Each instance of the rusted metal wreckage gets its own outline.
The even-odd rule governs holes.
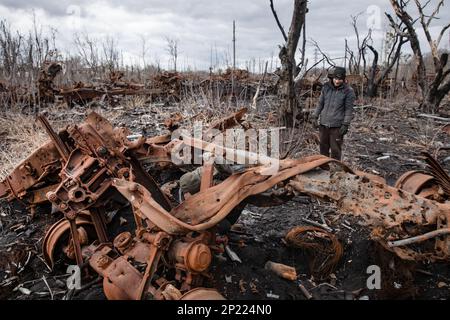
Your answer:
[[[53,102],[60,96],[69,106],[73,106],[75,103],[84,104],[91,101],[96,98],[103,98],[112,99],[117,96],[142,95],[152,96],[161,94],[163,92],[159,89],[148,89],[142,84],[134,83],[122,80],[124,73],[119,71],[111,72],[108,80],[95,85],[78,82],[69,87],[57,88],[53,83],[56,77],[63,69],[62,65],[58,63],[47,63],[40,71],[38,82],[38,89],[40,100],[47,102]]]
[[[130,132],[124,128],[115,128],[97,113],[90,113],[84,123],[69,126],[57,134],[43,116],[38,117],[50,136],[50,141],[38,149],[20,164],[0,185],[0,198],[18,199],[32,209],[37,205],[49,202],[65,217],[48,229],[43,242],[43,253],[48,264],[53,268],[55,251],[64,238],[69,239],[63,248],[64,253],[84,269],[94,271],[103,277],[104,292],[108,299],[223,299],[217,290],[202,288],[212,261],[213,252],[223,251],[224,237],[217,237],[215,227],[240,203],[257,199],[275,186],[290,195],[301,193],[335,202],[340,212],[360,217],[372,231],[372,237],[386,248],[404,259],[433,261],[450,259],[450,204],[444,201],[450,190],[448,175],[433,161],[433,175],[411,172],[400,178],[395,187],[388,186],[383,178],[351,169],[341,162],[322,156],[280,160],[278,170],[268,176],[265,171],[274,164],[270,158],[259,158],[259,163],[214,184],[211,161],[205,161],[200,191],[178,204],[171,203],[166,195],[142,166],[145,161],[163,166],[173,165],[171,153],[185,147],[205,150],[214,156],[227,157],[233,150],[187,137],[172,140],[170,135],[128,140]],[[128,232],[116,233],[109,224],[106,211],[126,201],[131,204],[136,226],[134,234]],[[207,131],[213,128],[223,130],[240,122],[246,111],[241,111],[213,124]],[[248,158],[257,157],[251,153],[245,153]]]
[[[143,96],[164,99],[169,97],[177,101],[181,100],[183,93],[198,90],[213,89],[218,92],[215,93],[225,97],[231,94],[231,77],[232,79],[231,69],[229,69],[222,75],[211,75],[205,79],[196,75],[164,71],[153,76],[144,84],[124,80],[124,72],[118,71],[111,71],[105,81],[97,80],[93,83],[75,82],[69,86],[57,87],[54,82],[56,78],[63,70],[63,64],[56,62],[45,62],[39,73],[39,77],[37,82],[39,99],[44,102],[53,102],[57,100],[63,100],[70,106],[77,104],[82,105],[90,102],[96,99],[107,99],[113,102],[119,97],[128,96]],[[244,70],[235,70],[234,76],[237,82],[235,90],[248,97],[253,97],[256,91],[257,79],[252,79],[248,71]],[[6,86],[0,83],[0,93],[9,90]]]

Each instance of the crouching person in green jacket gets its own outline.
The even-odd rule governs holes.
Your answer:
[[[320,143],[320,153],[330,158],[330,149],[331,151],[331,157],[341,161],[342,155],[343,138],[347,134],[353,115],[353,109],[355,97],[354,90],[345,82],[346,70],[341,67],[335,67],[329,74],[330,81],[323,86],[318,105],[311,118],[314,124],[317,124],[318,118],[320,125],[319,129]]]

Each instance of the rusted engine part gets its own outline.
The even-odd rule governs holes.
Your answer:
[[[119,235],[114,242],[115,248],[125,256],[105,258],[101,259],[108,270],[102,270],[91,264],[98,258],[94,253],[89,260],[92,267],[104,277],[104,287],[107,297],[113,299],[138,299],[142,297],[144,279],[153,279],[149,267],[157,273],[164,273],[164,267],[158,267],[158,261],[152,258],[148,260],[146,271],[132,269],[126,262],[131,260],[121,248],[121,243],[138,243],[143,241],[143,237],[150,242],[158,235],[173,239],[167,249],[160,247],[159,256],[160,260],[167,256],[168,266],[175,266],[176,274],[175,278],[179,283],[182,292],[200,284],[211,261],[210,248],[215,248],[215,243],[209,230],[226,217],[229,212],[244,199],[254,193],[261,193],[279,182],[299,173],[336,160],[320,156],[309,158],[305,160],[286,160],[281,163],[281,172],[274,177],[260,175],[261,167],[252,169],[239,175],[232,176],[220,184],[206,189],[191,197],[180,205],[169,212],[165,210],[153,199],[151,193],[137,183],[127,181],[123,179],[114,179],[113,185],[129,200],[133,207],[138,227],[137,237],[132,242],[130,234]],[[153,284],[147,282],[148,289],[152,297],[157,299],[161,298],[160,292],[165,292],[163,285],[167,283],[166,276],[160,274],[160,282]],[[114,277],[118,272],[134,278],[123,281]],[[199,241],[191,235],[199,233]],[[241,190],[242,194],[235,193],[229,190]],[[103,249],[111,253],[111,248]],[[162,286],[158,292],[158,285]],[[152,247],[146,251],[151,251]]]
[[[115,132],[113,128],[106,120],[95,114],[90,114],[85,125],[69,127],[67,132],[76,144],[60,173],[61,183],[56,189],[47,193],[47,197],[65,216],[70,222],[72,236],[78,265],[83,263],[80,245],[77,240],[78,235],[74,220],[79,212],[89,209],[97,232],[98,239],[103,243],[107,241],[106,234],[106,227],[103,213],[99,211],[111,197],[111,179],[115,177],[123,177],[142,182],[148,188],[165,208],[170,209],[170,204],[152,178],[145,173],[140,164],[132,155],[126,155],[129,147],[134,145],[124,146],[121,142],[127,138],[118,139],[125,131]],[[62,141],[58,142],[56,137],[53,142],[58,146]]]
[[[47,235],[44,244],[45,257],[49,265],[53,265],[53,251],[59,239],[70,229],[71,238],[65,250],[69,257],[75,257],[80,266],[84,261],[82,254],[81,247],[88,242],[86,235],[80,224],[91,224],[95,227],[100,244],[107,243],[103,215],[99,210],[111,196],[109,185],[112,178],[122,177],[128,177],[140,182],[157,198],[160,191],[156,185],[150,180],[145,178],[146,173],[134,156],[134,151],[141,147],[147,142],[145,156],[159,150],[153,143],[158,142],[167,142],[166,137],[142,139],[136,142],[128,141],[126,137],[128,132],[122,129],[114,129],[106,120],[95,114],[91,114],[85,123],[79,126],[71,126],[59,134],[54,133],[46,118],[40,118],[52,140],[53,156],[58,159],[61,168],[59,172],[60,184],[45,187],[48,199],[64,213],[67,220],[63,220],[53,226]],[[188,269],[198,269],[199,264],[209,264],[208,259],[202,258],[206,255],[202,252],[199,259],[192,262],[192,254],[199,250],[198,246],[189,247],[178,245],[183,253],[190,257],[186,264]],[[6,182],[5,193],[17,196],[14,190],[22,187],[19,182],[12,188]],[[231,124],[229,118],[225,118],[222,123],[213,124],[224,128]],[[158,201],[165,209],[170,210],[170,206],[163,198]],[[169,158],[170,148],[163,154],[163,159],[156,157],[158,161]],[[234,121],[239,121],[244,114],[241,112],[233,116]],[[27,185],[28,189],[33,188],[35,180],[31,180]],[[85,211],[89,219],[81,219],[80,214]],[[39,185],[44,183],[47,176],[41,175]],[[16,170],[12,176],[20,176],[20,170]],[[188,273],[187,285],[193,284]],[[23,189],[24,194],[28,193]],[[41,159],[40,154],[37,159]],[[183,298],[191,297],[188,295]]]
[[[81,249],[77,240],[78,236],[77,228],[74,221],[79,212],[89,209],[97,234],[98,239],[102,242],[106,242],[105,224],[103,220],[103,214],[99,211],[112,197],[110,185],[111,179],[115,177],[129,177],[145,185],[165,208],[170,209],[170,204],[151,177],[145,172],[133,154],[127,154],[136,145],[126,139],[127,131],[113,128],[105,119],[92,112],[88,117],[85,123],[79,126],[70,126],[64,131],[59,134],[54,133],[47,121],[41,117],[40,119],[49,134],[52,142],[39,149],[14,170],[2,183],[0,189],[0,195],[24,200],[41,202],[43,191],[47,192],[46,197],[70,222],[70,228],[75,247],[75,253],[78,265],[82,265]],[[34,206],[37,202],[30,202]]]
[[[450,204],[442,203],[420,197],[406,191],[385,185],[374,180],[344,172],[337,172],[331,175],[326,171],[317,170],[298,176],[288,184],[297,190],[336,203],[341,213],[354,215],[363,219],[365,223],[373,228],[372,237],[379,242],[389,250],[394,252],[403,259],[412,260],[448,260],[450,253],[449,223],[450,219]],[[395,242],[403,239],[410,239],[406,247],[404,242]]]
[[[128,232],[120,233],[114,240],[113,244],[114,248],[107,245],[99,245],[95,243],[84,249],[83,253],[89,260],[90,266],[104,278],[103,285],[106,297],[111,300],[139,300],[148,298],[162,300],[178,300],[184,297],[189,298],[188,292],[194,287],[199,291],[212,259],[210,246],[213,240],[211,233],[207,232],[194,236],[192,233],[180,238],[176,238],[164,232],[140,229],[135,238]],[[200,298],[209,299],[224,299],[216,290],[210,291],[205,290]],[[168,278],[175,279],[170,282]]]
[[[44,258],[48,265],[53,268],[54,263],[53,254],[58,242],[60,241],[62,237],[70,231],[70,222],[65,219],[61,219],[53,225],[47,231],[43,240],[43,252]],[[85,245],[88,244],[88,240],[87,235],[85,231],[82,227],[88,225],[92,225],[91,217],[86,213],[80,213],[75,221],[81,245]],[[73,239],[69,239],[65,251],[66,255],[72,259],[75,259]]]
[[[325,279],[335,270],[343,254],[343,247],[335,235],[317,227],[305,226],[295,227],[288,232],[285,239],[287,244],[292,247],[302,249],[308,254],[310,263],[309,268],[312,275],[318,279]]]

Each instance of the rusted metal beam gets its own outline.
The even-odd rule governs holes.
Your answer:
[[[48,121],[44,115],[40,115],[39,114],[38,119],[40,121],[50,138],[52,140],[61,156],[63,158],[64,162],[67,162],[70,153],[67,147],[59,136],[53,129]]]

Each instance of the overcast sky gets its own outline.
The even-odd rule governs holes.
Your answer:
[[[269,5],[269,0],[88,0],[75,1],[59,0],[0,0],[0,17],[7,20],[13,28],[25,33],[32,27],[33,13],[46,32],[52,27],[57,29],[57,46],[65,52],[74,51],[73,34],[87,32],[91,37],[100,40],[108,36],[114,37],[127,62],[138,63],[142,61],[142,37],[146,40],[147,51],[146,56],[147,62],[159,61],[165,69],[168,64],[168,56],[166,50],[166,37],[179,39],[179,65],[183,68],[189,66],[194,69],[209,69],[212,51],[213,63],[223,63],[232,51],[232,21],[236,19],[237,33],[237,59],[239,66],[244,67],[246,62],[253,58],[257,61],[269,60],[278,53],[278,45],[282,43],[282,37],[273,17]],[[344,42],[347,38],[350,46],[355,46],[355,37],[352,29],[350,16],[362,13],[359,20],[360,34],[365,35],[370,25],[374,30],[374,47],[381,48],[381,39],[386,29],[385,11],[391,12],[389,0],[360,0],[356,1],[312,0],[309,4],[309,12],[307,16],[307,37],[316,40],[324,52],[334,57],[342,57],[344,53]],[[283,25],[288,32],[294,0],[274,0],[274,4]],[[449,2],[441,9],[440,18],[433,23],[432,33],[437,34],[444,25],[450,22]],[[450,39],[448,31],[441,44],[441,48],[448,48]],[[313,47],[309,45],[307,51],[310,63],[314,62]],[[431,5],[435,5],[438,0],[431,0]]]

